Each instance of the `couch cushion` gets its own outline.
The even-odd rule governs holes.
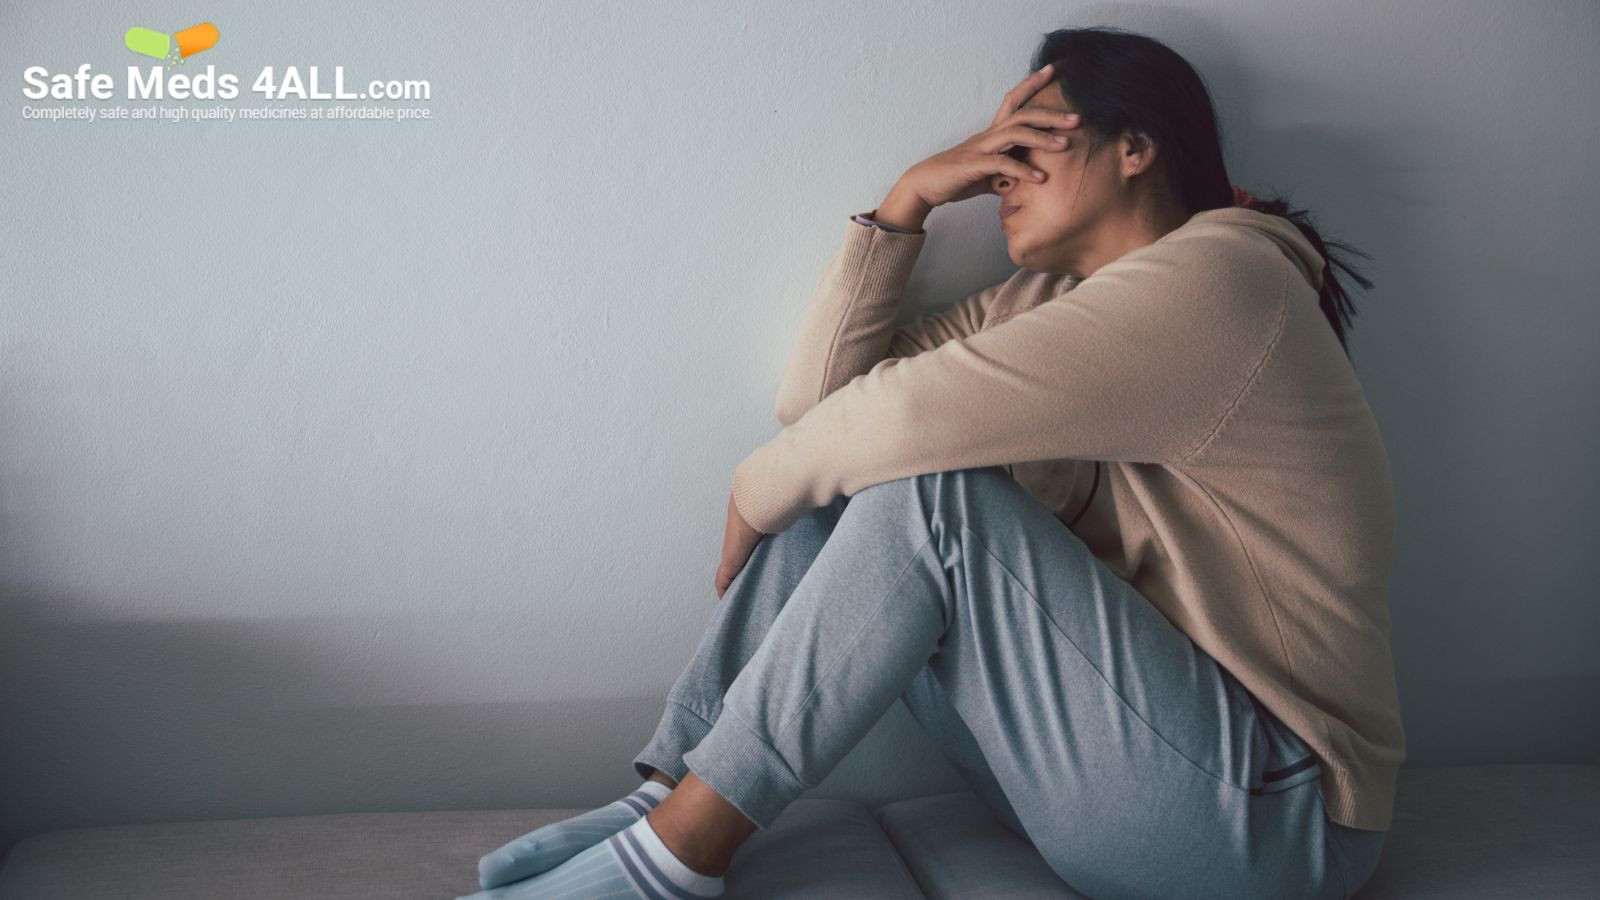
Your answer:
[[[1559,764],[1506,764],[1479,766],[1402,768],[1397,786],[1395,816],[1376,870],[1357,896],[1363,900],[1398,898],[1586,898],[1596,896],[1600,878],[1600,766]],[[972,792],[957,792],[888,803],[876,810],[877,817],[929,898],[1080,897],[1050,869],[1034,847],[1005,827]]]
[[[756,832],[739,848],[726,875],[726,897],[837,900],[841,898],[868,898],[890,900],[920,900],[924,895],[870,809],[859,801],[802,798],[790,804],[768,830]]]
[[[0,869],[0,897],[10,900],[41,898],[240,898],[449,898],[478,891],[476,863],[480,856],[535,827],[586,811],[582,809],[526,809],[522,810],[362,813],[76,828],[33,836],[16,844]],[[794,802],[768,830],[756,832],[740,849],[727,875],[728,895],[786,898],[922,896],[865,804],[848,800],[803,798]]]

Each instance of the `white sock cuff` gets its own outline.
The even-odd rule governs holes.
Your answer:
[[[628,828],[638,839],[641,845],[651,858],[675,883],[691,892],[707,896],[717,896],[723,892],[724,878],[720,876],[708,876],[693,870],[675,856],[659,837],[646,818],[642,818]]]
[[[673,789],[665,784],[652,780],[646,780],[639,789],[649,794],[659,802],[667,797]]]

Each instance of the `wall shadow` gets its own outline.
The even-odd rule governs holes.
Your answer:
[[[588,808],[613,800],[638,784],[630,762],[655,729],[665,695],[580,698],[473,704],[353,702],[380,673],[405,669],[449,672],[444,637],[374,654],[361,645],[383,622],[348,616],[157,621],[87,621],[107,611],[13,587],[0,595],[0,853],[25,836],[77,826],[342,812],[555,807]],[[857,747],[807,796],[853,798],[872,804],[963,787],[901,704],[896,703]],[[531,663],[527,692],[538,693],[536,665]]]

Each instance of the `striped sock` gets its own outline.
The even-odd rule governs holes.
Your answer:
[[[631,825],[580,852],[552,870],[536,876],[477,893],[457,900],[643,900],[692,900],[720,897],[724,892],[724,877],[696,873],[669,851],[645,817],[641,817]]]
[[[558,866],[583,850],[611,836],[644,816],[673,790],[663,783],[647,779],[640,787],[628,795],[607,805],[576,816],[540,827],[509,842],[480,858],[478,865],[480,886],[486,889],[527,878]]]

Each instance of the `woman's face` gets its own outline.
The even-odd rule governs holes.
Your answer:
[[[1126,252],[1131,235],[1129,225],[1134,205],[1129,178],[1149,166],[1149,160],[1139,155],[1136,146],[1125,137],[1102,146],[1091,157],[1085,130],[1052,128],[1048,131],[1069,136],[1067,150],[1047,150],[1016,146],[1007,153],[1046,174],[1044,182],[1024,181],[1008,176],[993,176],[991,186],[1001,199],[1001,208],[1018,207],[1000,222],[1012,261],[1018,266],[1040,272],[1063,273],[1086,277],[1096,268]],[[1058,82],[1051,82],[1022,105],[1079,112],[1064,99]]]

